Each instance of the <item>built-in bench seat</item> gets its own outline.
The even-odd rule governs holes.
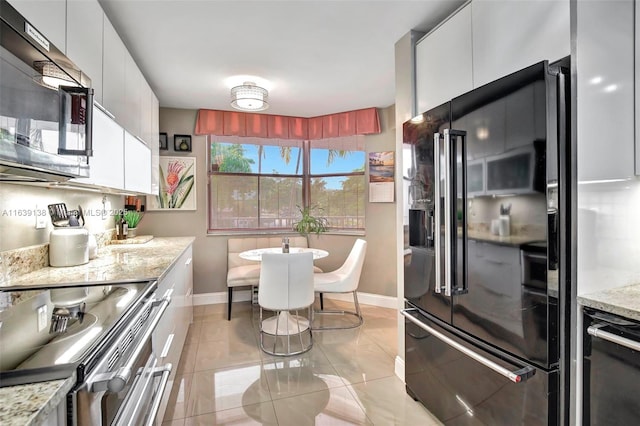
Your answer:
[[[228,320],[230,320],[233,295],[233,288],[241,286],[250,286],[255,287],[259,285],[260,269],[260,264],[259,262],[242,259],[239,254],[244,251],[261,248],[276,247],[280,247],[282,243],[282,236],[271,236],[269,237],[260,237],[230,238],[228,241],[227,287],[228,285]],[[306,237],[298,236],[289,236],[290,247],[308,247],[308,242]],[[320,268],[314,267],[315,272],[323,272]]]

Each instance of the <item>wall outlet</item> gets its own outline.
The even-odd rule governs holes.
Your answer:
[[[35,225],[35,229],[42,229],[46,228],[47,212],[47,210],[38,205],[36,205],[35,210],[35,218],[36,222]]]
[[[47,305],[43,305],[37,308],[37,326],[38,332],[39,332],[47,328],[48,322],[47,310]]]

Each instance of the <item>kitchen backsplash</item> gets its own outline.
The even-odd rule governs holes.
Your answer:
[[[81,206],[84,212],[86,230],[97,236],[105,231],[114,228],[114,220],[111,213],[123,208],[124,203],[122,195],[104,195],[100,193],[68,189],[62,189],[5,183],[0,183],[0,252],[31,246],[43,244],[48,244],[50,232],[53,228],[49,214],[47,210],[47,205],[57,203],[66,203],[68,209],[73,210]],[[36,218],[44,216],[44,228],[36,230]]]

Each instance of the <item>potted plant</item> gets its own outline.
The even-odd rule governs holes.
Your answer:
[[[135,237],[137,232],[136,229],[142,217],[141,213],[137,211],[129,210],[124,213],[124,219],[127,223],[128,227],[128,238],[132,238]]]
[[[328,230],[328,221],[325,217],[315,216],[312,213],[313,207],[303,207],[298,206],[301,216],[300,220],[294,223],[294,230],[302,235],[306,237],[311,233],[318,235]]]

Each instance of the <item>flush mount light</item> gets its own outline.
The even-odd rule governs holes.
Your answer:
[[[231,106],[236,109],[244,111],[260,111],[268,109],[268,91],[264,88],[258,86],[253,82],[244,82],[242,85],[236,86],[231,89]]]

